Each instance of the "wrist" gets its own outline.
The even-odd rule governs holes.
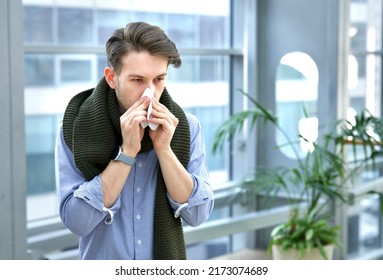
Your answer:
[[[170,147],[168,148],[157,149],[155,150],[157,155],[157,156],[159,159],[164,158],[164,159],[175,156],[175,155],[172,149]]]
[[[138,153],[138,152],[135,151],[130,147],[126,145],[122,144],[121,147],[123,153],[128,156],[133,158],[137,158],[136,157]]]
[[[113,160],[116,161],[122,162],[130,166],[132,166],[135,164],[136,158],[134,157],[128,156],[130,155],[125,154],[121,146],[120,146],[118,147],[117,147],[113,155]]]

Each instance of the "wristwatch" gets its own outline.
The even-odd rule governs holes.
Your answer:
[[[121,146],[120,146],[116,148],[116,150],[114,154],[115,156],[113,160],[116,161],[120,161],[128,165],[133,166],[135,163],[136,159],[128,156],[123,153]]]

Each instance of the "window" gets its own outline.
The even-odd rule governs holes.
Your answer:
[[[359,112],[361,108],[367,107],[373,113],[380,114],[381,86],[381,80],[382,40],[382,5],[381,1],[368,0],[362,1],[352,0],[350,7],[350,25],[349,34],[350,42],[349,73],[350,73],[348,82],[349,86],[350,106]]]
[[[182,66],[178,69],[169,66],[168,82],[167,86],[170,94],[186,111],[194,113],[200,120],[205,136],[210,173],[214,184],[222,183],[230,179],[228,152],[212,156],[211,149],[215,129],[229,115],[231,55],[229,50],[230,44],[230,0],[221,1],[212,12],[206,11],[205,5],[195,5],[195,1],[185,1],[168,6],[153,0],[137,1],[110,2],[106,5],[99,1],[82,3],[59,1],[37,0],[24,0],[25,88],[25,109],[28,195],[27,202],[27,216],[29,221],[58,215],[58,209],[55,189],[54,166],[54,147],[58,128],[68,101],[78,92],[94,87],[103,74],[106,65],[105,50],[105,42],[115,29],[123,27],[130,21],[143,21],[160,26],[176,44],[181,54]],[[227,250],[230,246],[225,244],[217,247]],[[204,48],[214,48],[213,52]],[[206,254],[212,254],[210,248]],[[44,208],[38,206],[44,203]],[[225,238],[226,243],[230,238]]]
[[[40,54],[27,54],[24,59],[24,74],[25,82],[27,87],[46,86],[54,86],[54,59],[52,55]]]
[[[350,4],[350,27],[348,31],[348,35],[350,42],[350,53],[348,59],[348,100],[349,105],[347,109],[348,117],[353,117],[354,113],[359,113],[363,108],[367,108],[370,112],[376,116],[381,116],[382,98],[382,21],[382,2],[373,0],[352,0]],[[382,173],[382,163],[380,160],[374,168],[368,168],[362,172],[361,179],[359,183],[355,185],[356,198],[354,204],[349,206],[347,219],[348,229],[348,246],[346,254],[350,258],[364,258],[365,254],[380,259],[383,254],[383,220],[378,211],[381,206],[377,197],[365,196],[358,196],[358,190],[365,188],[371,190],[382,191],[381,183]],[[366,185],[362,182],[374,182],[374,178],[379,183],[376,183]]]
[[[38,115],[34,116],[29,116],[26,120],[26,141],[27,163],[27,168],[28,194],[39,194],[49,192],[54,188],[54,156],[52,152],[54,149],[57,121],[60,116],[48,115]],[[46,173],[42,177],[42,169]]]
[[[277,69],[276,82],[276,110],[280,125],[286,132],[291,140],[296,141],[298,134],[303,135],[307,140],[316,141],[318,134],[317,105],[318,79],[318,70],[314,61],[309,55],[301,52],[294,52],[286,54],[282,57]],[[276,137],[277,145],[281,146],[285,145],[286,138],[278,131]],[[302,156],[309,151],[310,147],[307,146],[307,142],[301,141],[301,147],[296,150],[301,152]],[[294,158],[293,149],[289,145],[281,149],[284,154],[290,157]]]
[[[96,63],[96,55],[57,55],[56,58],[57,60],[58,84],[65,84],[88,83],[96,82],[95,75],[96,70],[97,72]]]
[[[192,47],[197,47],[200,45],[196,37],[196,33],[199,33],[199,29],[196,29],[195,27],[197,19],[194,15],[182,14],[175,15],[168,15],[168,34],[170,38],[175,41],[179,48]]]
[[[96,10],[96,17],[99,19],[109,19],[107,20],[100,20],[96,22],[97,41],[97,45],[101,46],[105,46],[106,41],[115,30],[124,26],[130,20],[131,16],[129,11],[125,11],[111,10],[102,9],[100,10]]]
[[[24,9],[24,42],[27,44],[52,44],[54,36],[53,13],[53,7],[35,6],[25,6]]]
[[[57,8],[58,16],[58,31],[58,44],[88,45],[93,44],[93,40],[94,36],[93,31],[93,17],[92,10],[88,9],[64,8]]]
[[[181,68],[177,69],[170,68],[167,87],[174,100],[184,109],[198,116],[204,133],[208,158],[208,164],[210,172],[210,176],[214,184],[222,183],[230,179],[228,171],[229,161],[228,153],[212,154],[211,149],[213,143],[215,130],[227,117],[229,113],[229,86],[228,82],[229,78],[229,56],[184,56]]]

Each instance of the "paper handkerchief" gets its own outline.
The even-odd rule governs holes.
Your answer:
[[[141,125],[144,129],[145,128],[149,125],[149,126],[152,130],[156,130],[158,126],[158,124],[156,124],[149,122],[150,116],[151,116],[152,108],[152,99],[154,95],[154,93],[151,89],[147,88],[144,92],[142,96],[142,97],[146,96],[150,98],[151,99],[150,103],[148,107],[147,116],[147,120],[146,122],[142,122]]]

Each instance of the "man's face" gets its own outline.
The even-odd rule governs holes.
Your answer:
[[[140,99],[146,88],[149,88],[153,90],[155,99],[159,100],[164,89],[166,76],[168,67],[168,62],[166,57],[160,56],[154,56],[145,51],[143,52],[135,52],[133,51],[122,58],[122,63],[121,72],[118,76],[112,69],[108,69],[110,74],[109,79],[113,82],[108,82],[108,70],[104,71],[109,85],[115,89],[117,98],[120,106],[122,110],[126,110],[133,105],[136,101]]]

